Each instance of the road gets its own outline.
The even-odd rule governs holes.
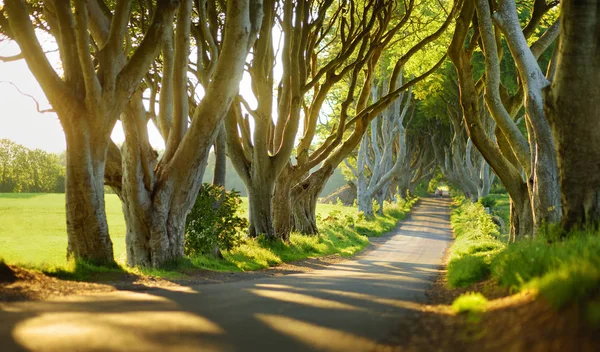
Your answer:
[[[306,273],[220,284],[150,290],[145,292],[118,291],[110,293],[65,297],[54,300],[0,304],[0,351],[307,351],[371,351],[380,341],[393,332],[398,322],[424,301],[426,291],[436,277],[443,254],[451,239],[448,199],[429,198],[421,200],[407,220],[389,235],[373,240],[375,248],[356,258]]]

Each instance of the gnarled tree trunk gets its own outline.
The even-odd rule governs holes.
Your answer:
[[[66,159],[66,210],[68,243],[67,256],[90,261],[98,264],[109,265],[114,264],[112,243],[109,234],[105,211],[104,192],[104,178],[106,151],[108,146],[109,135],[100,133],[82,119],[73,126],[65,128],[65,133],[67,142]]]

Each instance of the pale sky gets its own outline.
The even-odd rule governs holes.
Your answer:
[[[30,149],[38,148],[55,153],[60,153],[66,149],[65,139],[62,127],[55,113],[39,113],[36,108],[36,104],[33,99],[20,93],[19,91],[32,96],[40,103],[40,110],[52,109],[41,88],[27,66],[25,59],[11,62],[0,62],[0,139],[7,138]],[[251,92],[249,75],[246,72],[240,85],[240,91],[252,107],[256,108],[256,101]],[[148,126],[150,141],[154,148],[159,150],[165,148],[164,141],[151,121]],[[13,41],[0,41],[0,56],[11,56],[20,53],[18,45]],[[124,142],[124,136],[120,121],[118,120],[112,135],[113,142],[120,143]],[[60,62],[58,52],[48,54],[51,63]],[[50,41],[41,43],[46,50],[51,50],[56,45]],[[278,69],[276,74],[280,75],[282,69]],[[15,88],[13,84],[17,86],[19,90]]]
[[[24,60],[9,62],[0,62],[0,139],[7,138],[30,149],[40,148],[49,152],[60,153],[66,149],[64,133],[56,114],[52,113],[39,113],[33,99],[20,93],[10,82],[17,86],[24,93],[34,96],[39,103],[41,110],[52,109],[41,88],[32,74]],[[0,41],[0,56],[8,56],[18,54],[20,51],[16,42]],[[152,145],[158,149],[164,149],[164,143],[158,132],[151,122],[149,124],[149,132]],[[120,143],[124,141],[124,136],[120,121],[118,121],[112,136],[113,141]],[[58,52],[49,54],[50,62],[59,62]],[[54,46],[51,41],[41,43],[48,50]]]
[[[33,99],[22,94],[18,91],[34,96],[39,103],[41,110],[52,109],[41,88],[27,66],[24,59],[11,62],[0,62],[0,139],[7,138],[30,149],[38,148],[49,152],[60,153],[66,149],[66,143],[62,127],[55,113],[39,113],[36,108],[36,104]],[[252,93],[249,75],[246,71],[240,84],[240,93],[248,102],[253,109],[257,106],[256,99]],[[16,43],[0,37],[0,56],[11,56],[19,53],[20,49]],[[148,127],[150,142],[154,148],[159,150],[165,148],[165,144],[153,123],[149,122]],[[46,51],[51,51],[56,49],[54,38],[43,33],[39,33],[38,38]],[[121,144],[124,140],[124,136],[120,121],[118,121],[112,134],[113,141]],[[49,62],[54,65],[57,72],[61,74],[59,54],[57,51],[48,53]],[[281,59],[281,52],[278,52],[278,59],[274,70],[275,80],[279,80],[282,74]],[[278,42],[281,38],[281,34],[276,27],[273,32],[274,46],[278,47]],[[273,107],[273,119],[277,116],[276,103]],[[251,118],[251,131],[254,124]],[[17,86],[18,90],[12,84]]]
[[[35,97],[40,103],[40,109],[47,109],[51,108],[40,87],[29,70],[24,60],[9,62],[0,62],[0,139],[7,138],[32,149],[37,148],[52,152],[60,152],[65,150],[65,141],[63,131],[56,114],[52,113],[41,114],[37,112],[35,102],[29,97],[23,95],[13,86],[6,82],[12,82],[22,91]],[[0,46],[0,56],[7,56],[14,55],[20,52],[15,42],[1,41]]]

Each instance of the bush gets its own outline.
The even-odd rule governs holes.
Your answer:
[[[230,250],[239,245],[242,239],[240,232],[248,227],[248,221],[244,218],[240,217],[236,215],[241,203],[240,193],[234,190],[228,192],[221,186],[216,186],[204,183],[201,187],[194,205],[186,220],[185,253],[188,256],[194,256],[213,253],[216,248],[226,250]]]
[[[450,286],[453,287],[466,287],[473,283],[478,282],[486,278],[489,274],[489,264],[485,262],[484,258],[480,256],[468,255],[452,260],[448,265],[447,279]]]
[[[495,201],[494,197],[486,196],[481,198],[480,197],[479,202],[484,206],[482,207],[493,208],[496,204],[496,199]]]

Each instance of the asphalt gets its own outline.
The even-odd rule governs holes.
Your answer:
[[[427,198],[421,200],[408,219],[388,235],[373,240],[374,248],[359,257],[306,273],[222,284],[156,289],[145,292],[118,291],[110,293],[66,297],[52,300],[0,304],[0,351],[369,351],[386,345],[381,343],[394,332],[399,322],[425,301],[425,293],[437,275],[444,252],[451,240],[448,199]]]

